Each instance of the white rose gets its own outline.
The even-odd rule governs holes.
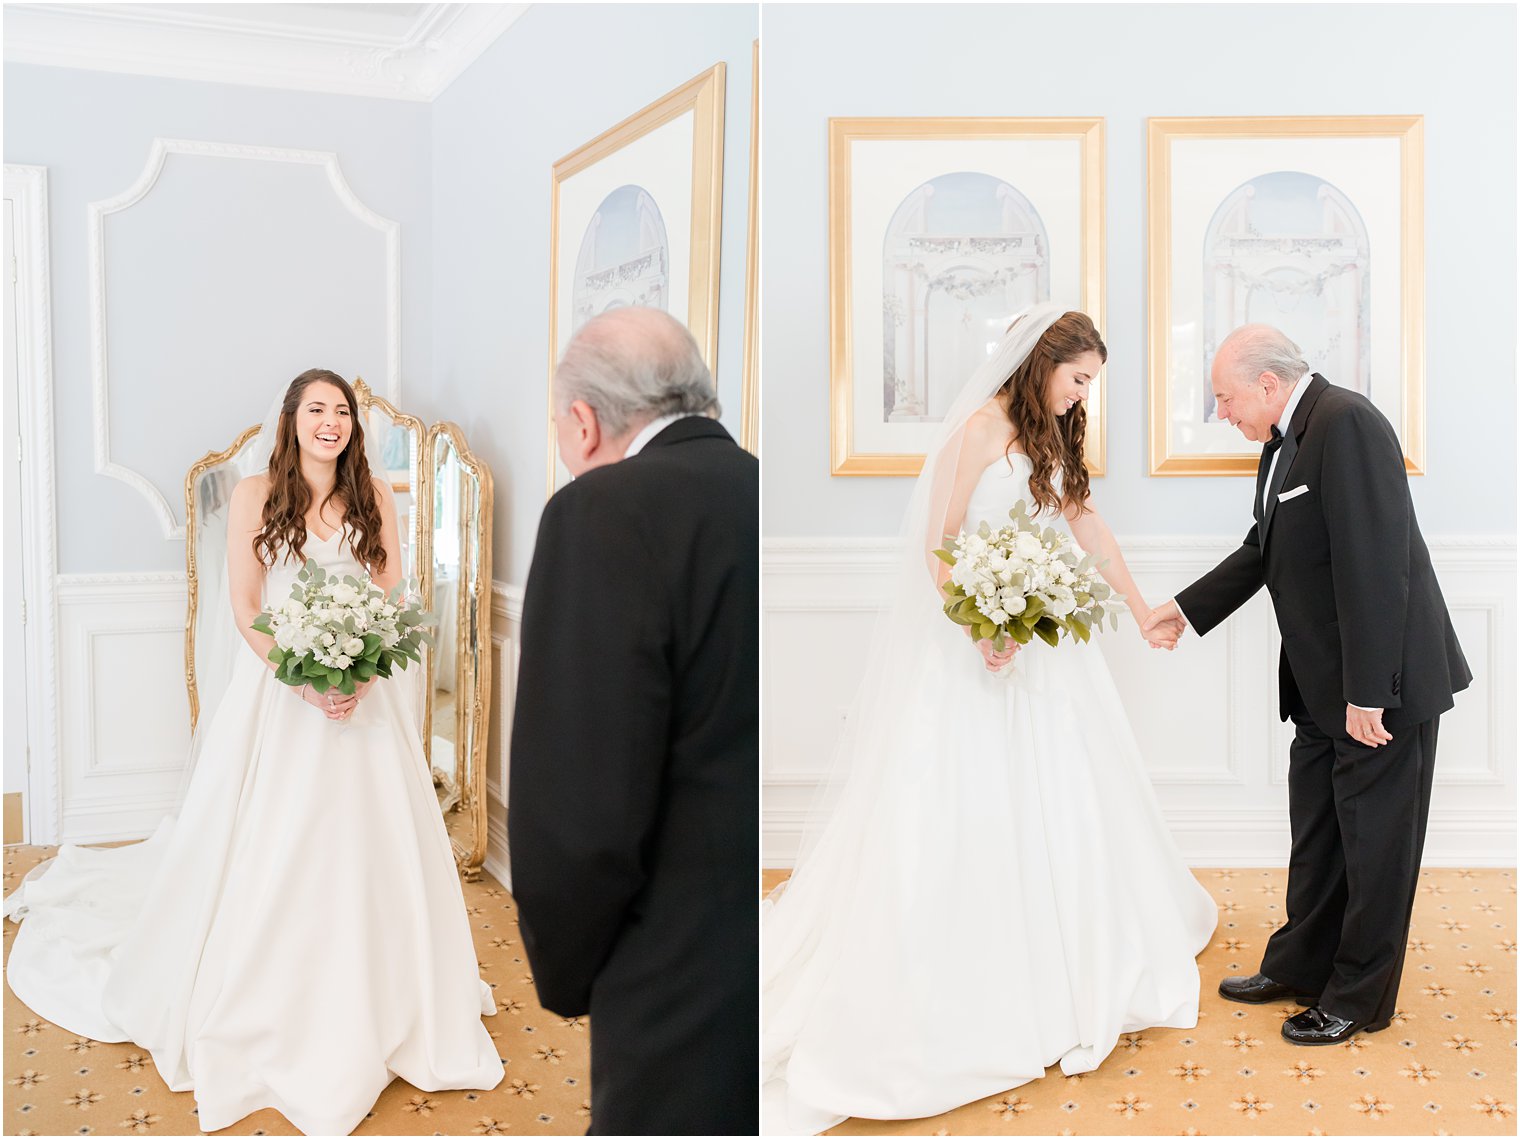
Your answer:
[[[350,606],[358,601],[359,595],[355,589],[345,583],[340,582],[332,588],[331,595],[334,602],[342,606]]]
[[[1044,549],[1035,535],[1025,532],[1020,532],[1014,540],[1014,551],[1023,559],[1031,561],[1039,561]]]
[[[345,670],[351,666],[352,662],[351,658],[345,654],[340,654],[336,659],[333,666],[341,670]]]
[[[1011,615],[1016,615],[1022,613],[1027,606],[1024,597],[1020,596],[1005,597],[1002,603],[1004,610]]]
[[[382,646],[387,649],[394,647],[400,641],[400,634],[393,629],[388,629],[381,633]]]
[[[383,597],[377,595],[369,598],[367,605],[369,610],[374,613],[380,613],[384,608],[386,603]]]
[[[1006,622],[1009,616],[1002,608],[994,608],[991,612],[987,614],[989,620],[996,624],[1000,625]]]
[[[283,649],[294,650],[300,641],[300,631],[298,627],[290,625],[280,625],[275,632],[275,639],[278,646]]]
[[[320,636],[320,640],[322,644],[329,648],[336,646],[337,640],[334,634],[330,632],[323,632]]]
[[[364,641],[359,638],[355,637],[347,640],[342,647],[342,652],[347,656],[351,658],[361,656],[364,651]]]
[[[286,600],[281,610],[286,616],[294,619],[298,619],[304,616],[307,611],[306,606],[299,600],[292,598]]]

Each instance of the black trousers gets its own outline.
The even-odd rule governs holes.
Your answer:
[[[1270,937],[1261,965],[1263,975],[1305,993],[1320,994],[1318,1004],[1328,1013],[1360,1022],[1381,1023],[1393,1014],[1402,971],[1428,818],[1439,717],[1392,732],[1394,739],[1378,748],[1326,736],[1302,709],[1291,716],[1297,731],[1290,751],[1289,800],[1292,841],[1286,899],[1287,922]]]

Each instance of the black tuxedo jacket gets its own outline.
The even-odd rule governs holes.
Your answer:
[[[634,457],[587,472],[554,495],[543,512],[525,595],[520,667],[511,740],[508,826],[512,883],[525,945],[542,1005],[562,1015],[592,1015],[593,1127],[599,1133],[753,1132],[757,1121],[758,958],[757,851],[758,785],[758,463],[714,420],[691,416],[668,425]]]
[[[1391,425],[1365,396],[1330,384],[1316,372],[1296,408],[1283,442],[1263,512],[1260,499],[1270,460],[1265,451],[1258,470],[1256,520],[1239,550],[1175,597],[1190,625],[1201,635],[1218,625],[1266,584],[1283,638],[1279,669],[1281,717],[1286,720],[1300,698],[1321,732],[1345,739],[1346,704],[1385,709],[1383,723],[1391,730],[1427,720],[1453,707],[1453,694],[1467,687],[1472,678],[1456,637],[1414,514],[1401,448]]]

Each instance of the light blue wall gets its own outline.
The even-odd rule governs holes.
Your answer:
[[[1117,534],[1238,535],[1249,526],[1251,481],[1243,478],[1153,478],[1146,476],[1145,119],[1152,116],[1424,114],[1425,123],[1428,475],[1411,480],[1417,511],[1426,534],[1509,534],[1515,531],[1516,103],[1515,14],[1513,5],[772,5],[764,10],[762,173],[763,528],[767,537],[895,534],[912,480],[829,476],[829,339],[827,241],[827,119],[832,116],[1104,116],[1107,140],[1108,471],[1094,486],[1095,499]]]
[[[551,168],[554,162],[719,61],[727,63],[718,375],[725,424],[737,438],[739,431],[750,141],[751,45],[759,34],[757,7],[746,4],[636,5],[535,5],[433,103],[434,314],[433,395],[438,411],[458,420],[473,448],[490,466],[496,484],[493,578],[516,584],[524,582],[546,490]]]
[[[48,167],[59,572],[74,573],[184,570],[184,542],[166,540],[148,503],[134,488],[94,473],[87,261],[87,203],[119,195],[139,178],[155,137],[336,152],[344,176],[361,203],[401,224],[402,403],[426,386],[431,349],[429,107],[421,104],[7,63],[4,68],[4,162]],[[207,410],[173,400],[162,409],[162,445],[182,452],[182,471],[212,448],[227,445],[204,426]],[[203,359],[207,393],[220,413],[230,405],[242,426],[261,421],[272,399],[294,375],[273,375],[257,392],[217,386],[227,360]],[[152,378],[134,382],[112,373],[111,402],[156,401]],[[167,270],[145,258],[134,265],[137,288],[152,290],[154,273]],[[183,492],[161,486],[180,515]],[[179,349],[171,340],[161,347],[168,358]]]

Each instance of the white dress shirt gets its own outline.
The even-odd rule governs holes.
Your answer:
[[[1285,438],[1294,413],[1307,387],[1312,372],[1306,372],[1297,382],[1283,411],[1277,425],[1280,434]],[[1264,518],[1266,510],[1266,498],[1281,450],[1280,446],[1273,454],[1269,467],[1267,478],[1263,485],[1261,507]]]
[[[688,417],[685,413],[675,413],[656,418],[648,423],[638,432],[630,443],[624,455],[624,459],[630,458],[639,453],[647,443],[666,427],[680,419]]]

